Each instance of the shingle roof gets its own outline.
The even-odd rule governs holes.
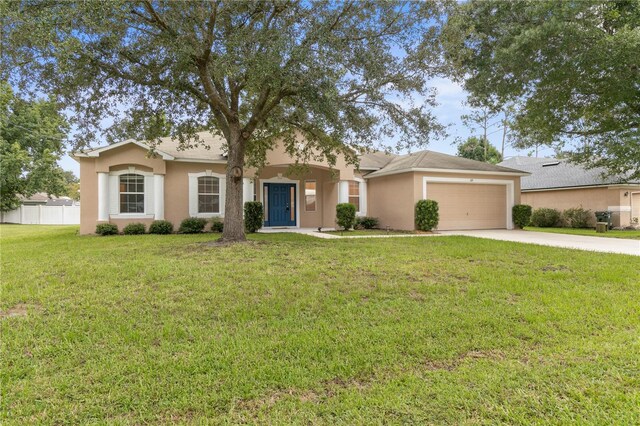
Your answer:
[[[222,161],[226,160],[225,140],[221,137],[208,132],[196,132],[197,141],[189,141],[188,145],[181,147],[179,140],[171,137],[162,137],[158,143],[154,142],[138,141],[131,139],[123,141],[110,145],[95,148],[82,152],[76,152],[71,156],[80,157],[93,157],[98,156],[100,152],[105,151],[125,145],[133,143],[145,149],[151,149],[152,145],[156,152],[157,152],[168,159],[204,161]]]
[[[179,149],[179,141],[170,137],[165,137],[160,139],[160,143],[156,145],[156,149],[160,150],[178,159],[213,160],[220,160],[225,159],[225,155],[224,144],[227,142],[221,137],[208,132],[198,132],[196,134],[200,142],[196,145],[193,144],[186,149]]]
[[[620,183],[624,180],[616,176],[604,178],[602,177],[604,169],[587,169],[579,165],[564,160],[552,158],[520,157],[512,157],[500,163],[500,165],[517,168],[531,173],[531,175],[522,178],[521,183],[522,190],[544,189],[587,186],[608,185]]]
[[[391,153],[387,153],[380,151],[376,151],[378,152],[373,152],[362,155],[358,158],[360,159],[359,168],[362,170],[379,170],[385,166],[397,156]]]
[[[381,169],[370,174],[366,177],[374,177],[387,174],[407,172],[416,169],[432,169],[459,170],[481,172],[510,173],[524,173],[520,170],[501,166],[436,152],[427,150],[418,152],[394,157],[388,164]]]

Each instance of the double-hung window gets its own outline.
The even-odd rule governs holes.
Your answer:
[[[120,213],[144,213],[145,196],[144,193],[144,176],[137,174],[129,173],[120,175],[119,180],[119,195]]]
[[[220,179],[212,176],[202,176],[197,179],[198,185],[198,213],[220,213]]]

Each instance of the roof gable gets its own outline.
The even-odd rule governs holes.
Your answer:
[[[478,161],[468,159],[461,157],[426,150],[394,157],[382,168],[366,176],[369,178],[391,174],[408,172],[413,171],[438,171],[461,172],[468,172],[492,174],[527,175],[527,173],[520,170]]]

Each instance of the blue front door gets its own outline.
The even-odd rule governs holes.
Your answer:
[[[264,193],[267,204],[267,209],[265,221],[265,226],[296,226],[296,203],[295,184],[266,183],[264,186]]]

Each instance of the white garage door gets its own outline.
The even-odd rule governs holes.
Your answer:
[[[440,218],[438,228],[440,230],[498,229],[507,227],[506,205],[507,201],[507,189],[506,185],[451,183],[436,183],[428,182],[427,187],[427,199],[432,199],[438,202]]]

